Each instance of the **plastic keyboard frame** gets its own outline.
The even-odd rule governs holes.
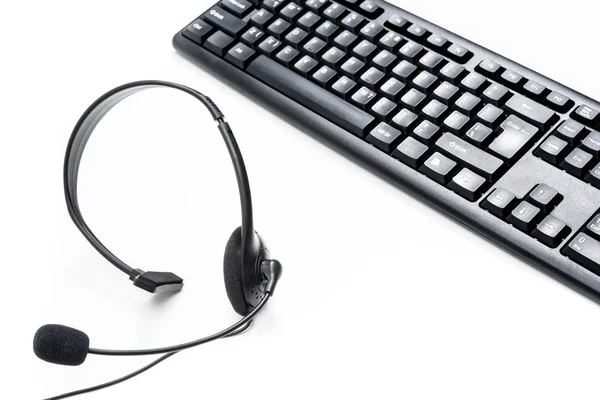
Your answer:
[[[560,114],[561,120],[553,125],[517,163],[476,202],[472,203],[381,151],[256,79],[238,68],[184,37],[181,30],[173,39],[173,46],[186,57],[247,96],[292,124],[388,181],[427,203],[496,244],[508,250],[541,270],[600,303],[600,277],[561,254],[561,250],[600,209],[600,190],[535,157],[532,153],[539,145],[569,114]],[[503,187],[523,198],[537,183],[547,183],[565,195],[565,201],[552,213],[567,222],[573,231],[557,249],[552,249],[494,216],[480,207],[480,203],[497,187]],[[435,33],[441,34],[453,42],[466,47],[476,55],[465,65],[471,72],[482,59],[492,60],[569,97],[575,101],[576,105],[586,104],[600,110],[600,103],[506,58],[406,11],[380,0],[372,0],[384,8],[385,12],[375,20],[383,24],[392,14],[399,14]]]

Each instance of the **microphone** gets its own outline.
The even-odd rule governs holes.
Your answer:
[[[34,336],[33,345],[33,350],[37,357],[43,360],[51,363],[69,366],[77,366],[82,364],[85,360],[88,354],[90,341],[88,336],[83,332],[76,329],[61,325],[50,324],[40,327]]]

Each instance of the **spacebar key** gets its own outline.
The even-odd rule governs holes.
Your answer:
[[[368,128],[375,120],[372,116],[339,98],[322,88],[291,71],[265,56],[261,55],[248,66],[247,72],[256,78],[332,122],[357,136],[362,137],[366,135]]]

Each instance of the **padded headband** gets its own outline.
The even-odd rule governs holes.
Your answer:
[[[81,117],[70,138],[65,158],[64,169],[64,187],[68,211],[74,223],[86,238],[99,253],[117,268],[128,274],[135,285],[151,292],[170,290],[179,290],[184,281],[176,275],[171,273],[165,273],[145,272],[139,269],[134,269],[110,252],[94,234],[84,220],[78,204],[77,187],[78,173],[82,156],[89,138],[100,121],[114,106],[130,96],[144,90],[161,87],[172,88],[188,94],[198,100],[208,109],[218,126],[232,161],[237,180],[241,205],[242,223],[241,235],[242,239],[242,253],[246,247],[251,247],[254,237],[253,217],[250,187],[244,162],[239,148],[229,125],[224,120],[224,115],[210,98],[191,88],[174,83],[162,81],[140,81],[123,85],[107,93],[94,102]]]

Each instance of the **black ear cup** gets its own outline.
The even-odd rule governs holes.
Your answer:
[[[238,227],[233,233],[227,243],[224,256],[224,277],[227,294],[231,304],[236,312],[241,315],[247,315],[249,311],[244,297],[243,278],[243,271],[241,227]]]

